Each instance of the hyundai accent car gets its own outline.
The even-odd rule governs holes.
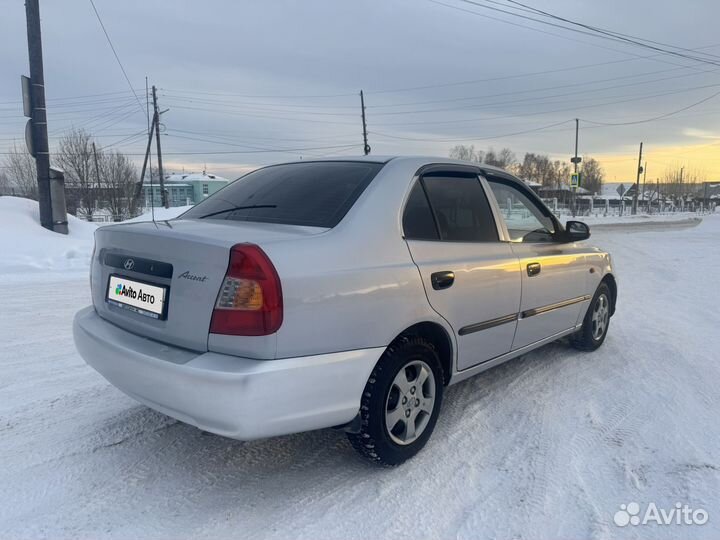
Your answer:
[[[419,452],[431,435],[440,411],[444,388],[566,335],[576,347],[591,352],[604,342],[617,301],[617,287],[609,254],[581,242],[590,237],[587,225],[570,220],[564,228],[527,184],[500,169],[459,161],[416,157],[365,158],[297,162],[268,166],[245,175],[173,220],[123,224],[97,228],[90,272],[93,305],[81,310],[74,319],[74,342],[85,361],[123,392],[152,408],[209,432],[244,441],[329,427],[344,428],[353,447],[370,460],[383,465],[397,465]]]

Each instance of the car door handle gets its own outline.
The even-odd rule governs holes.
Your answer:
[[[529,263],[527,266],[527,275],[531,277],[537,275],[541,272],[541,267],[540,263],[535,262],[533,263]]]
[[[452,286],[454,282],[455,276],[454,271],[442,271],[440,272],[436,272],[431,274],[431,281],[433,289],[440,290],[448,288]]]

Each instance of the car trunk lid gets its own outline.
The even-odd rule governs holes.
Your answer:
[[[96,250],[91,272],[93,304],[101,317],[133,333],[173,345],[198,351],[207,351],[210,322],[214,306],[227,269],[231,247],[239,243],[252,243],[260,246],[320,233],[326,230],[321,228],[207,219],[135,223],[100,227],[95,234]],[[129,291],[137,296],[139,288],[141,296],[153,293],[156,307],[165,290],[164,309],[159,313],[153,313],[154,309],[127,295]],[[118,289],[118,285],[132,287],[132,291]]]

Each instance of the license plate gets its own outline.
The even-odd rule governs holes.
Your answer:
[[[168,288],[134,280],[111,274],[106,297],[107,302],[118,307],[130,310],[142,315],[158,319],[164,319]]]

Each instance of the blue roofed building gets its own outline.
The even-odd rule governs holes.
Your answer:
[[[229,183],[228,179],[216,175],[204,173],[192,173],[170,174],[166,175],[164,180],[165,188],[168,198],[169,207],[185,206],[197,204]],[[147,179],[142,188],[142,196],[143,206],[147,208],[153,206],[162,207],[159,182],[153,181],[152,186]]]

